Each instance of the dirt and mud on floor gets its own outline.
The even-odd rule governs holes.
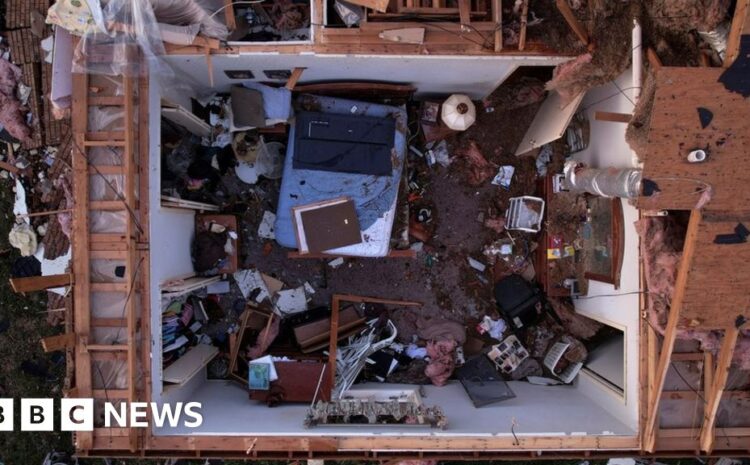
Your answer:
[[[309,282],[316,291],[312,298],[313,305],[328,305],[332,294],[343,293],[423,302],[423,312],[462,323],[481,320],[483,316],[496,314],[492,293],[494,279],[493,270],[482,253],[484,246],[507,235],[502,226],[509,198],[534,194],[537,188],[537,169],[534,157],[516,157],[513,153],[543,100],[543,80],[520,76],[503,85],[480,106],[477,122],[467,131],[447,138],[451,163],[446,167],[436,163],[430,167],[423,157],[410,153],[407,178],[411,187],[406,194],[410,215],[410,247],[417,249],[416,258],[346,258],[344,264],[334,268],[324,259],[288,258],[288,251],[269,240],[260,240],[255,233],[265,211],[276,211],[279,182],[264,180],[253,186],[244,185],[231,178],[224,183],[232,198],[244,198],[229,209],[240,214],[243,243],[240,268],[256,268],[294,288]],[[515,167],[509,189],[492,184],[491,180],[502,165]],[[480,180],[476,178],[476,158],[465,154],[472,150],[478,152],[486,172]],[[421,152],[427,151],[416,133],[410,143]],[[486,266],[484,271],[471,267],[470,258]],[[394,227],[394,246],[399,243],[398,228]],[[513,236],[522,241],[527,233],[513,232]]]

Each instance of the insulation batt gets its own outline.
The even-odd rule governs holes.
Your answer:
[[[433,384],[437,386],[444,386],[455,368],[455,352],[457,345],[456,341],[452,340],[442,340],[444,341],[429,342],[427,346],[427,356],[431,359],[425,370],[425,374],[429,377]]]
[[[641,240],[641,250],[647,291],[647,317],[650,326],[663,336],[674,289],[677,273],[681,259],[685,233],[685,229],[676,224],[670,217],[647,217],[636,221],[635,226]],[[720,332],[712,331],[697,331],[680,329],[677,333],[677,338],[699,340],[701,349],[717,353],[721,344],[722,336]],[[745,329],[741,331],[734,353],[734,362],[743,370],[750,370],[750,330]]]
[[[31,141],[31,128],[26,124],[25,117],[25,112],[21,104],[15,96],[15,89],[22,75],[22,70],[5,59],[0,59],[0,123],[8,132],[12,136],[23,143],[27,143]]]
[[[225,40],[229,34],[227,27],[210,14],[195,0],[151,0],[155,17],[160,22],[175,25],[182,25],[201,24],[201,32],[207,36]]]

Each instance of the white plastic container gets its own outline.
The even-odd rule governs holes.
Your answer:
[[[540,232],[544,214],[545,203],[543,199],[531,196],[523,196],[521,197],[515,197],[510,199],[509,206],[506,212],[506,229],[511,230],[517,230],[534,233]]]

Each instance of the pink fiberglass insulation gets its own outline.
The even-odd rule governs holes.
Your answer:
[[[429,342],[426,347],[427,351],[427,356],[431,359],[428,365],[425,369],[425,373],[430,379],[435,386],[444,386],[455,368],[455,352],[457,345],[456,341],[452,340],[443,340],[435,342]]]
[[[647,313],[649,324],[663,336],[683,249],[685,233],[685,226],[678,223],[670,216],[665,217],[644,217],[636,222],[636,228],[641,238],[641,252],[646,282],[646,291]],[[722,336],[721,332],[688,330],[678,330],[677,338],[699,340],[702,350],[717,352],[721,344]],[[743,369],[750,369],[750,330],[742,330],[734,354],[734,363]]]
[[[15,91],[22,74],[21,69],[4,59],[0,59],[0,123],[7,131],[11,136],[23,143],[27,143],[31,141],[31,129],[26,123],[26,112],[21,103],[15,96]]]

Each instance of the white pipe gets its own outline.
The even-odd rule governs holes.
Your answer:
[[[632,87],[633,101],[637,102],[641,93],[642,81],[642,32],[641,27],[637,20],[633,19],[634,25],[632,31]]]

